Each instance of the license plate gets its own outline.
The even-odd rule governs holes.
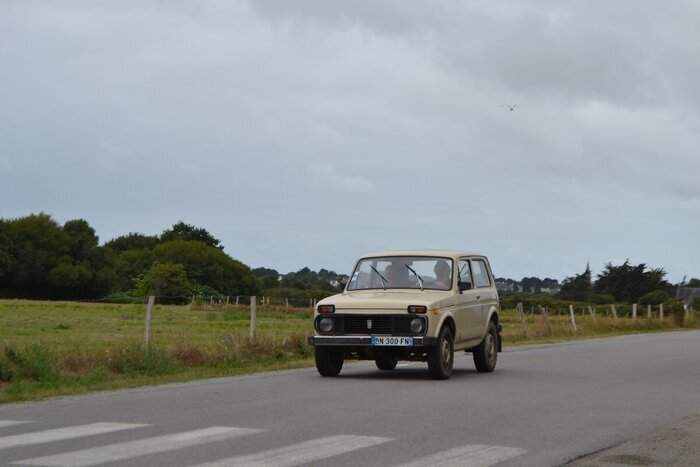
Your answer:
[[[413,337],[406,337],[384,336],[371,336],[371,346],[413,346]]]

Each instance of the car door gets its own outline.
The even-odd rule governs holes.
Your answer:
[[[457,323],[459,340],[466,340],[481,336],[481,326],[482,314],[481,305],[477,296],[480,293],[475,289],[473,280],[472,267],[468,258],[460,258],[458,262],[458,278],[460,287],[465,288],[460,295],[460,306],[456,317]]]
[[[474,282],[475,297],[479,304],[479,333],[483,334],[486,330],[487,316],[491,307],[497,304],[497,296],[489,266],[485,258],[471,258],[472,274]]]

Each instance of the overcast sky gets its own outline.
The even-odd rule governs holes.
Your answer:
[[[283,273],[309,266],[349,273],[356,255],[369,251],[399,248],[450,248],[476,250],[489,256],[496,275],[519,279],[526,275],[561,279],[582,272],[589,261],[595,275],[609,262],[631,261],[665,269],[671,282],[700,275],[700,11],[697,1],[407,1],[403,0],[303,1],[60,1],[0,0],[0,218],[13,218],[44,211],[61,223],[73,218],[87,219],[103,242],[130,232],[158,234],[179,220],[208,229],[231,256],[253,267],[267,266]],[[504,104],[518,104],[512,112]]]

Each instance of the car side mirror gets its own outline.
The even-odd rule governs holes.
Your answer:
[[[471,290],[472,288],[472,284],[473,283],[469,282],[458,281],[458,287],[460,292],[462,292],[466,290]]]

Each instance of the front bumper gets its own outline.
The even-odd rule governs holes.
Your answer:
[[[312,345],[331,346],[371,346],[371,336],[329,336],[315,335],[308,337],[308,343]],[[437,345],[438,339],[435,337],[413,336],[413,346],[408,346],[403,348],[430,347]]]

